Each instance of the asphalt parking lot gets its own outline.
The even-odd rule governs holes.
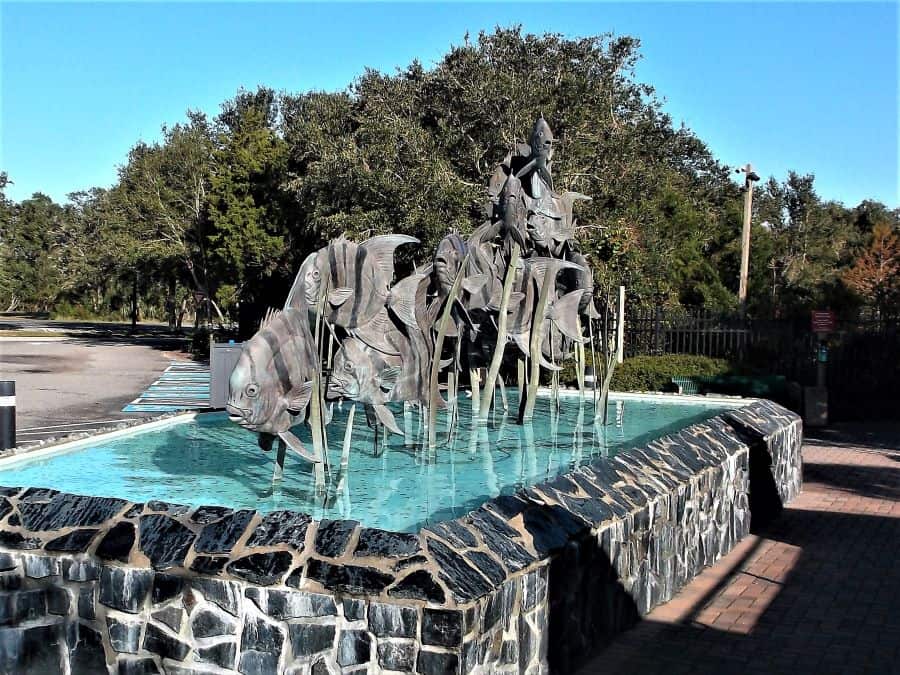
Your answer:
[[[171,360],[187,358],[181,350],[186,340],[167,334],[162,326],[140,325],[133,335],[128,324],[72,323],[0,318],[0,330],[47,330],[47,337],[0,338],[0,379],[16,381],[17,443],[23,445],[77,431],[87,431],[142,415],[121,413],[121,409],[159,376]],[[55,337],[51,330],[65,331],[66,338]]]

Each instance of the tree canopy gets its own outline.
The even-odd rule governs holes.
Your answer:
[[[423,241],[400,261],[400,271],[429,257],[437,241],[452,228],[466,233],[481,223],[487,182],[494,165],[527,136],[537,115],[544,114],[558,140],[553,170],[560,187],[590,195],[594,200],[579,205],[578,237],[595,270],[598,289],[624,283],[633,301],[727,309],[736,306],[742,193],[726,167],[690,129],[673,123],[652,86],[635,78],[639,40],[614,34],[572,40],[559,35],[529,35],[516,28],[500,28],[454,47],[430,70],[415,62],[391,74],[368,69],[342,92],[276,92],[266,88],[237,92],[213,119],[193,110],[152,143],[137,143],[125,158],[114,186],[72,194],[63,206],[38,193],[18,203],[0,199],[0,308],[66,311],[78,307],[97,316],[122,311],[135,288],[144,314],[160,317],[197,302],[203,316],[220,322],[282,301],[302,258],[340,233],[358,239],[385,232],[410,233]],[[749,307],[752,313],[782,315],[824,305],[850,312],[867,305],[883,313],[896,312],[899,212],[868,200],[852,209],[817,195],[813,176],[790,173],[782,182],[773,178],[755,188]]]

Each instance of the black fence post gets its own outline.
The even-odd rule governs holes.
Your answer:
[[[0,381],[0,451],[14,448],[16,444],[16,411],[15,388],[15,381]]]

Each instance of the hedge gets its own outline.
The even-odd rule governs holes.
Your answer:
[[[694,355],[673,354],[657,356],[638,356],[626,359],[614,368],[611,389],[617,391],[675,391],[671,381],[673,376],[718,376],[733,372],[733,365],[727,360]],[[560,381],[566,384],[576,385],[575,366],[573,361],[565,362]],[[588,364],[590,364],[590,354],[588,354]]]

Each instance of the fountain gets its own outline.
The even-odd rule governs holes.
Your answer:
[[[20,454],[0,453],[0,498],[0,585],[6,597],[0,625],[0,672],[97,673],[300,673],[377,672],[458,673],[571,672],[594,649],[672,595],[749,533],[751,518],[793,499],[801,487],[801,421],[771,401],[608,393],[615,352],[611,348],[609,302],[593,288],[593,274],[578,247],[573,209],[583,194],[555,191],[552,175],[554,138],[542,116],[530,138],[500,162],[490,181],[484,221],[468,238],[451,231],[438,245],[430,261],[395,281],[394,251],[419,243],[411,236],[387,234],[358,243],[338,238],[305,259],[282,310],[270,312],[243,351],[231,378],[227,420],[221,413],[172,415],[126,430]],[[558,375],[562,361],[574,358],[578,390],[562,390]],[[596,375],[590,388],[584,384],[588,350]],[[273,451],[274,462],[261,461],[259,450]]]

